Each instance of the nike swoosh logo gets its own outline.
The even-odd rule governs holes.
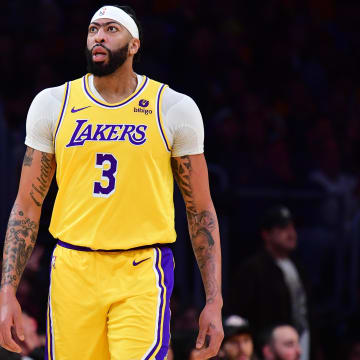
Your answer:
[[[75,109],[75,108],[74,106],[71,110],[72,113],[76,113],[77,112],[85,109],[89,107],[92,107],[90,106],[86,106],[86,107]]]
[[[133,266],[136,266],[140,264],[145,261],[149,260],[151,257],[149,257],[147,258],[142,260],[138,262],[137,263],[134,259],[133,263]]]

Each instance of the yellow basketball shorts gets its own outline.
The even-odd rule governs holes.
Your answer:
[[[173,287],[174,262],[171,249],[167,247],[155,247],[113,252],[78,250],[72,245],[60,242],[54,249],[51,266],[47,319],[46,360],[148,360],[152,359],[161,360],[166,359],[170,338],[170,298]]]

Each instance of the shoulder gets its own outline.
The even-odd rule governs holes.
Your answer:
[[[199,109],[194,100],[190,97],[182,93],[178,92],[167,86],[166,86],[161,93],[161,108],[160,112],[165,132],[171,148],[172,157],[188,155],[200,154],[204,152],[204,130],[202,117]],[[161,89],[164,84],[158,83]]]
[[[59,104],[61,105],[62,102],[65,89],[65,84],[59,86],[48,88],[47,88],[39,92],[35,97],[32,103],[32,105],[37,105],[46,106],[46,107]]]
[[[165,87],[162,93],[162,108],[161,110],[163,115],[166,116],[170,112],[174,112],[179,114],[184,115],[184,114],[197,116],[201,115],[200,111],[195,101],[189,96],[183,93],[176,91],[170,87],[168,85],[153,79],[148,78],[152,83],[157,85],[161,89],[164,85]],[[146,75],[138,75],[138,81],[141,81]]]
[[[172,157],[200,154],[204,152],[204,129],[202,116],[199,109],[194,100],[190,97],[174,90],[170,88],[166,88],[162,104],[162,112],[165,125],[167,132],[172,138]]]
[[[26,123],[26,139],[25,141],[26,145],[30,146],[40,151],[53,152],[52,141],[52,135],[54,131],[55,125],[62,107],[62,101],[65,89],[65,85],[55,87],[47,88],[39,92],[34,98],[28,111]]]
[[[165,116],[169,111],[178,113],[180,115],[188,115],[197,117],[201,115],[200,111],[197,105],[193,99],[189,96],[185,94],[176,91],[169,87],[166,87],[164,91],[162,102],[163,100],[162,110]]]

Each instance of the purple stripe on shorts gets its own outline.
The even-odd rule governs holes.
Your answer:
[[[161,291],[160,295],[161,299],[159,310],[158,324],[157,335],[157,339],[156,343],[149,353],[144,360],[150,359],[161,342],[160,348],[156,354],[156,360],[163,360],[167,354],[169,345],[170,337],[170,297],[172,292],[173,286],[173,259],[172,252],[170,248],[165,247],[160,249],[159,248],[155,248],[157,256],[155,267],[158,274],[159,280],[159,284]],[[162,339],[160,338],[162,318],[163,308],[164,310],[163,333]],[[162,284],[163,281],[167,291],[165,302],[165,305],[164,302],[163,296],[165,290]],[[164,280],[160,270],[160,265],[162,269],[164,274]],[[160,250],[162,255],[161,264],[159,262],[160,254]]]
[[[160,297],[160,304],[158,316],[158,321],[157,332],[156,339],[157,337],[156,343],[149,353],[145,359],[145,360],[149,360],[154,353],[159,344],[160,340],[160,333],[162,317],[163,307],[163,300],[164,288],[162,285],[162,276],[159,267],[159,257],[160,257],[158,248],[155,248],[156,254],[157,254],[155,267],[158,275],[160,290],[161,288]]]
[[[135,94],[126,101],[122,103],[113,105],[111,105],[100,102],[94,98],[88,90],[87,87],[86,80],[86,76],[84,76],[83,79],[83,86],[87,95],[97,104],[108,108],[117,108],[121,107],[125,105],[131,101],[140,94],[147,84],[148,83],[148,79],[149,78],[145,77],[145,80],[143,84],[139,90],[135,92]]]
[[[164,283],[167,291],[166,294],[166,300],[164,316],[163,327],[163,335],[161,347],[156,355],[156,360],[162,360],[167,356],[170,340],[170,319],[171,315],[170,310],[170,299],[172,292],[174,284],[174,261],[172,252],[170,248],[162,248],[160,250],[162,254],[161,264],[164,274]]]

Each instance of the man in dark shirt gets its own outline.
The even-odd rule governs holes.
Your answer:
[[[288,208],[282,205],[271,208],[266,212],[261,225],[261,236],[264,242],[264,249],[242,265],[236,276],[234,284],[241,284],[241,287],[235,286],[230,298],[232,303],[231,311],[247,318],[256,332],[260,331],[274,323],[289,323],[294,325],[300,335],[300,340],[303,351],[301,360],[309,359],[309,348],[310,344],[309,335],[307,293],[304,283],[304,277],[300,265],[290,257],[297,245],[297,235],[292,216]]]

